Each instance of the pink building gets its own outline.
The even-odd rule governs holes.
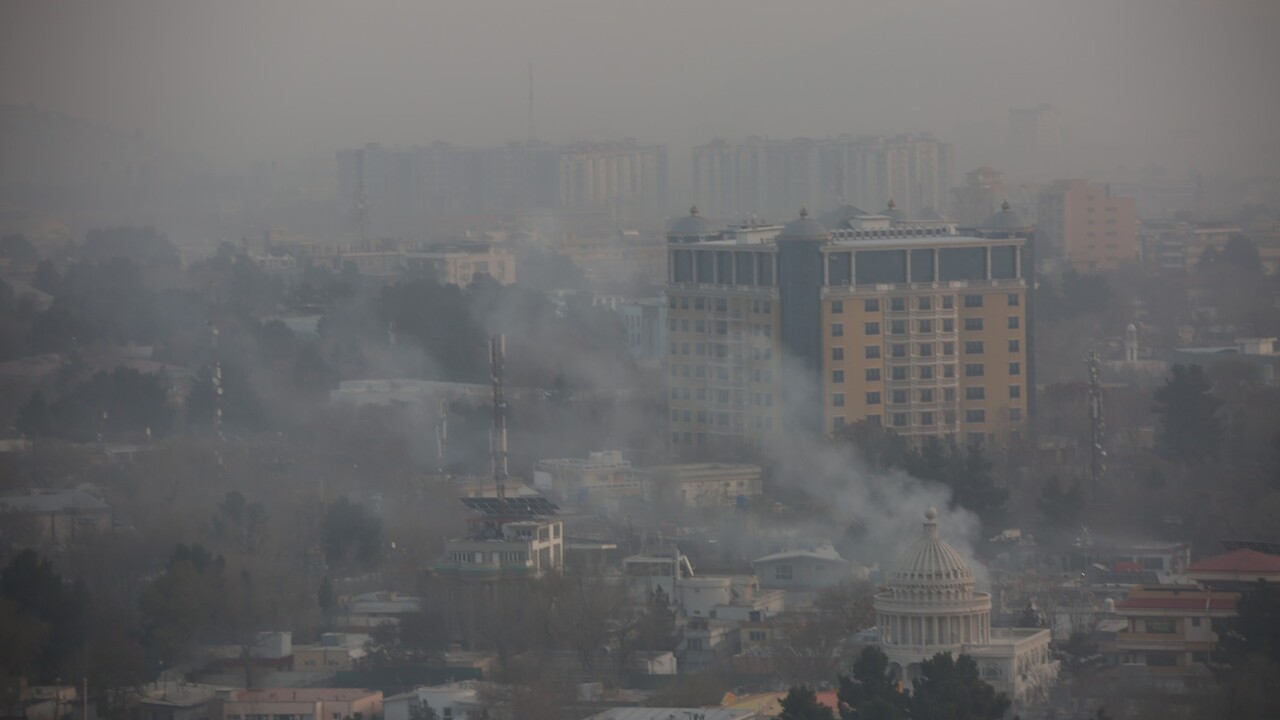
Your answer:
[[[229,699],[223,703],[220,720],[347,720],[359,717],[365,720],[371,720],[375,715],[381,716],[383,708],[383,692],[360,689],[330,688],[278,688],[233,691]]]

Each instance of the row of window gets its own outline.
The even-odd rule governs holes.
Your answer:
[[[986,400],[985,387],[978,386],[965,388],[965,400],[974,401]],[[910,391],[906,390],[890,390],[891,404],[900,405],[909,403]],[[916,398],[919,403],[932,403],[936,401],[936,394],[933,388],[917,390]],[[865,394],[866,405],[880,405],[882,398],[882,393],[878,391],[870,391]],[[953,402],[956,398],[956,388],[942,388],[942,402]],[[1008,389],[1008,398],[1013,399],[1021,399],[1021,385],[1011,385]],[[845,393],[832,393],[832,406],[841,407],[845,405]]]
[[[985,363],[965,363],[964,368],[964,378],[985,377]],[[890,368],[890,378],[895,381],[905,381],[909,379],[907,367],[904,366]],[[924,380],[934,379],[934,367],[925,365],[918,368],[918,378]],[[842,368],[831,371],[831,382],[836,384],[845,383],[845,372]],[[955,364],[943,364],[942,369],[942,377],[948,379],[955,377]],[[1008,367],[1008,374],[1012,376],[1021,376],[1021,362],[1009,362]],[[880,369],[873,368],[866,370],[865,380],[870,381],[876,381],[880,379]],[[901,357],[895,353],[894,357]]]
[[[907,310],[908,297],[891,297],[888,304],[890,312],[903,312]],[[984,296],[980,294],[969,294],[964,296],[964,308],[982,308],[984,304]],[[921,296],[916,298],[916,309],[922,311],[929,311],[933,309],[934,303],[934,296]],[[879,312],[881,308],[881,301],[878,297],[863,300],[864,312]],[[946,295],[939,298],[941,309],[954,309],[955,296]],[[844,300],[833,300],[830,305],[831,314],[841,314],[844,310]],[[1007,293],[1007,306],[1015,307],[1020,305],[1020,296],[1016,293]]]
[[[730,305],[727,298],[715,298],[680,296],[670,296],[669,301],[669,308],[687,310],[691,308],[697,310],[705,310],[709,309],[719,313],[725,313],[729,311]],[[750,306],[751,312],[759,314],[770,314],[772,309],[770,300],[752,300]],[[738,311],[738,302],[736,299],[732,305],[734,310]]]
[[[907,320],[894,320],[889,323],[889,335],[905,335],[908,331]],[[963,329],[970,332],[984,330],[984,318],[964,318]],[[916,334],[932,334],[934,330],[934,322],[930,320],[918,320],[916,326]],[[875,336],[881,334],[881,322],[866,322],[864,326],[864,335]],[[832,337],[844,337],[844,323],[831,323],[830,332]],[[951,333],[955,331],[953,319],[948,318],[941,320],[941,333]],[[1013,330],[1020,329],[1020,315],[1007,317],[1007,328]]]
[[[935,427],[940,423],[944,426],[952,426],[956,424],[957,414],[953,409],[940,412],[922,411],[915,413],[915,427]],[[912,412],[894,412],[889,414],[890,426],[896,428],[912,427]],[[986,422],[986,411],[982,409],[964,410],[964,421],[968,424],[982,424]],[[1022,420],[1022,413],[1020,408],[1010,408],[1008,412],[1010,422],[1018,422]],[[846,417],[836,415],[833,419],[833,431],[837,431],[847,424]],[[865,418],[867,422],[876,425],[882,424],[882,414],[868,414]]]
[[[865,346],[864,353],[865,359],[878,359],[882,357],[882,348],[878,345]],[[893,344],[890,349],[892,357],[904,358],[908,356],[908,344]],[[934,349],[933,343],[920,343],[917,347],[917,357],[932,357]],[[955,344],[949,340],[941,343],[941,356],[950,357],[955,355]],[[977,354],[982,354],[985,346],[980,341],[975,344],[965,343],[966,353]],[[842,362],[845,358],[845,349],[841,347],[834,347],[831,351],[831,358],[833,362]],[[1020,353],[1020,339],[1007,340],[1007,352],[1012,353]]]
[[[731,396],[729,390],[723,389],[709,389],[705,387],[691,388],[686,386],[680,387],[672,386],[670,392],[670,399],[688,401],[695,400],[703,402],[713,401],[719,404],[725,404],[742,405],[743,390],[734,390]],[[772,393],[763,393],[755,392],[747,396],[750,405],[772,407]]]
[[[670,364],[669,369],[670,377],[691,377],[699,379],[709,378],[727,382],[732,377],[733,382],[740,382],[743,377],[743,370],[739,367],[732,368],[732,374],[729,367],[722,365],[714,365],[696,364],[692,365],[680,364]],[[757,369],[751,369],[748,377],[755,383],[773,383],[772,369]]]

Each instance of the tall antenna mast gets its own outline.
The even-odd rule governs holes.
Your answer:
[[[438,410],[436,428],[436,446],[437,474],[443,475],[444,471],[447,439],[447,422],[448,404],[447,399],[441,397],[438,404]]]
[[[1100,502],[1099,490],[1102,479],[1106,471],[1106,452],[1103,441],[1105,430],[1105,423],[1100,376],[1100,358],[1097,350],[1092,350],[1087,358],[1089,377],[1089,413],[1091,430],[1090,465],[1091,496],[1094,503]]]
[[[497,498],[501,502],[505,502],[506,482],[508,476],[507,449],[506,406],[503,392],[504,388],[505,337],[499,334],[491,336],[490,349],[493,413],[493,423],[490,442],[491,446],[491,457],[493,476]]]
[[[356,209],[361,241],[366,241],[368,237],[369,215],[369,204],[366,185],[366,158],[364,149],[359,149],[358,154],[358,171],[359,179],[358,192],[356,200]]]
[[[532,144],[535,140],[534,109],[533,78],[533,63],[530,61],[528,65],[528,142]]]

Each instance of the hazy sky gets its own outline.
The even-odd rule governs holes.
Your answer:
[[[847,0],[843,2],[717,2],[520,0],[512,2],[312,2],[141,0],[37,1],[0,4],[0,102],[35,104],[147,132],[172,143],[231,159],[331,154],[334,148],[372,141],[486,143],[525,137],[527,62],[535,62],[538,136],[553,141],[631,137],[668,142],[677,150],[719,136],[782,136],[930,130],[957,143],[962,171],[993,156],[1005,139],[1008,107],[1050,102],[1064,110],[1069,133],[1102,162],[1146,162],[1158,158],[1259,172],[1280,166],[1280,147],[1273,127],[1280,114],[1280,0]]]

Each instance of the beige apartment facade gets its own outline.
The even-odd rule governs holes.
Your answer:
[[[1057,181],[1040,192],[1037,202],[1037,237],[1043,240],[1044,245],[1079,271],[1114,270],[1125,264],[1138,261],[1139,251],[1136,198],[1111,196],[1109,187],[1078,179]]]

